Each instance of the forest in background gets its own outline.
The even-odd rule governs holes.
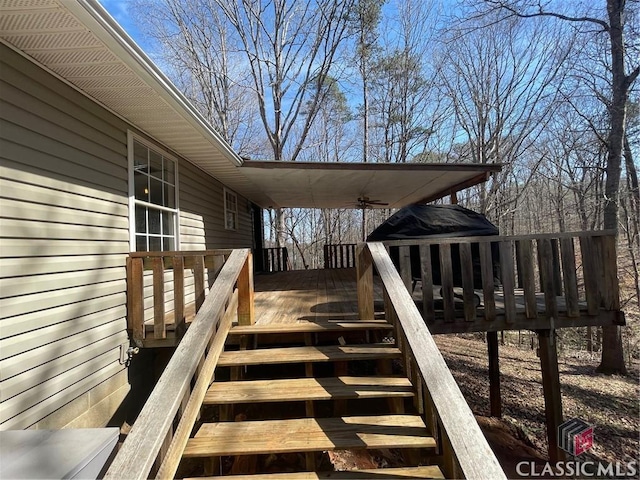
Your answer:
[[[640,356],[640,234],[640,201],[637,170],[640,151],[640,100],[636,79],[640,70],[638,0],[516,0],[512,1],[362,0],[137,0],[128,6],[138,25],[155,46],[151,54],[183,92],[239,154],[247,159],[328,162],[436,162],[501,163],[503,169],[484,184],[459,193],[459,204],[485,214],[505,235],[618,228],[618,261],[622,300],[628,325],[621,330],[626,360]],[[267,245],[287,246],[294,268],[322,268],[324,244],[361,242],[363,220],[369,232],[393,212],[387,209],[355,211],[353,204],[337,210],[282,209],[267,212]],[[563,332],[572,348],[600,350],[602,341],[599,331]]]

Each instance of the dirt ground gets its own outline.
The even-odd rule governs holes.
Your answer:
[[[489,418],[489,398],[487,346],[482,340],[469,336],[436,336],[436,341],[462,392],[478,420],[510,478],[514,477],[514,466],[519,460],[547,459],[547,447],[544,406],[539,359],[534,350],[508,346],[500,346],[500,361],[503,420]],[[560,378],[562,390],[563,414],[565,419],[580,418],[594,427],[594,446],[589,452],[582,455],[581,460],[612,462],[627,462],[640,459],[640,389],[638,364],[634,365],[627,376],[605,376],[595,372],[599,358],[585,354],[563,352],[559,357]]]

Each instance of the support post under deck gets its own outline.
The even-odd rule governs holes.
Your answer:
[[[488,358],[489,362],[489,383],[490,389],[489,393],[490,399],[490,415],[493,417],[502,418],[501,394],[500,381],[499,356],[498,333],[494,331],[491,331],[487,333]]]
[[[565,461],[566,457],[565,452],[559,447],[558,428],[563,423],[563,418],[561,392],[555,335],[555,331],[547,329],[538,331],[540,358],[545,406],[546,421],[549,458],[551,462]]]

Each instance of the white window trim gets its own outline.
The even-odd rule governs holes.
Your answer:
[[[234,192],[226,188],[223,188],[224,204],[224,218],[223,218],[225,230],[236,231],[238,230],[239,214],[238,195]],[[228,210],[227,203],[227,194],[229,193],[235,197],[235,228],[229,228],[227,225],[227,214]]]
[[[179,228],[180,222],[179,189],[179,162],[177,158],[163,148],[128,130],[127,135],[128,180],[129,216],[130,251],[136,251],[135,207],[136,203],[142,205],[148,206],[162,210],[170,211],[175,213],[175,223],[174,227],[175,235],[175,249],[180,251],[180,232]],[[149,203],[142,201],[136,201],[135,196],[134,173],[134,141],[140,143],[173,161],[175,165],[175,209],[168,208],[163,206]]]

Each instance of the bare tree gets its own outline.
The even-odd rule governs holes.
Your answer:
[[[445,37],[447,48],[442,77],[443,84],[454,108],[458,131],[454,136],[460,142],[454,160],[476,163],[501,163],[504,169],[488,183],[488,190],[483,186],[479,191],[478,209],[482,212],[497,219],[506,214],[511,216],[516,209],[518,197],[524,190],[517,185],[526,185],[536,170],[536,162],[531,163],[531,149],[551,117],[558,90],[557,85],[563,73],[560,67],[571,50],[571,42],[564,43],[560,49],[556,31],[539,22],[529,25],[517,19],[488,23],[486,18],[476,19],[465,20],[457,29],[451,29]],[[522,176],[528,163],[528,177],[519,179],[509,193],[503,188],[514,174]]]
[[[315,1],[287,0],[262,1],[258,0],[216,0],[238,36],[252,79],[252,85],[260,116],[275,161],[286,160],[295,161],[303,148],[310,128],[327,93],[327,89],[323,87],[331,71],[336,68],[334,60],[348,33],[347,26],[348,13],[352,10],[354,0],[339,2],[328,0]],[[276,213],[279,246],[284,243],[284,215],[279,209]]]
[[[627,56],[624,32],[626,0],[606,0],[606,11],[590,6],[590,10],[574,12],[565,12],[548,10],[545,5],[537,1],[526,0],[507,2],[491,0],[485,0],[485,3],[501,12],[506,12],[506,16],[523,18],[550,17],[582,26],[589,26],[583,30],[592,36],[594,27],[600,34],[605,34],[608,40],[610,93],[606,95],[609,120],[609,127],[606,139],[607,159],[604,198],[604,228],[618,231],[618,213],[621,171],[625,134],[627,110],[630,91],[633,84],[640,73],[640,64],[637,58],[631,59]],[[603,331],[603,342],[602,359],[598,370],[603,373],[626,373],[620,326],[604,326]]]
[[[260,146],[255,140],[259,131],[256,124],[257,111],[252,105],[247,88],[249,77],[241,67],[241,58],[235,46],[234,33],[214,0],[139,0],[132,7],[142,31],[159,42],[158,54],[171,71],[173,79],[182,91],[211,123],[224,139],[231,144],[240,155],[250,155],[255,153]]]

